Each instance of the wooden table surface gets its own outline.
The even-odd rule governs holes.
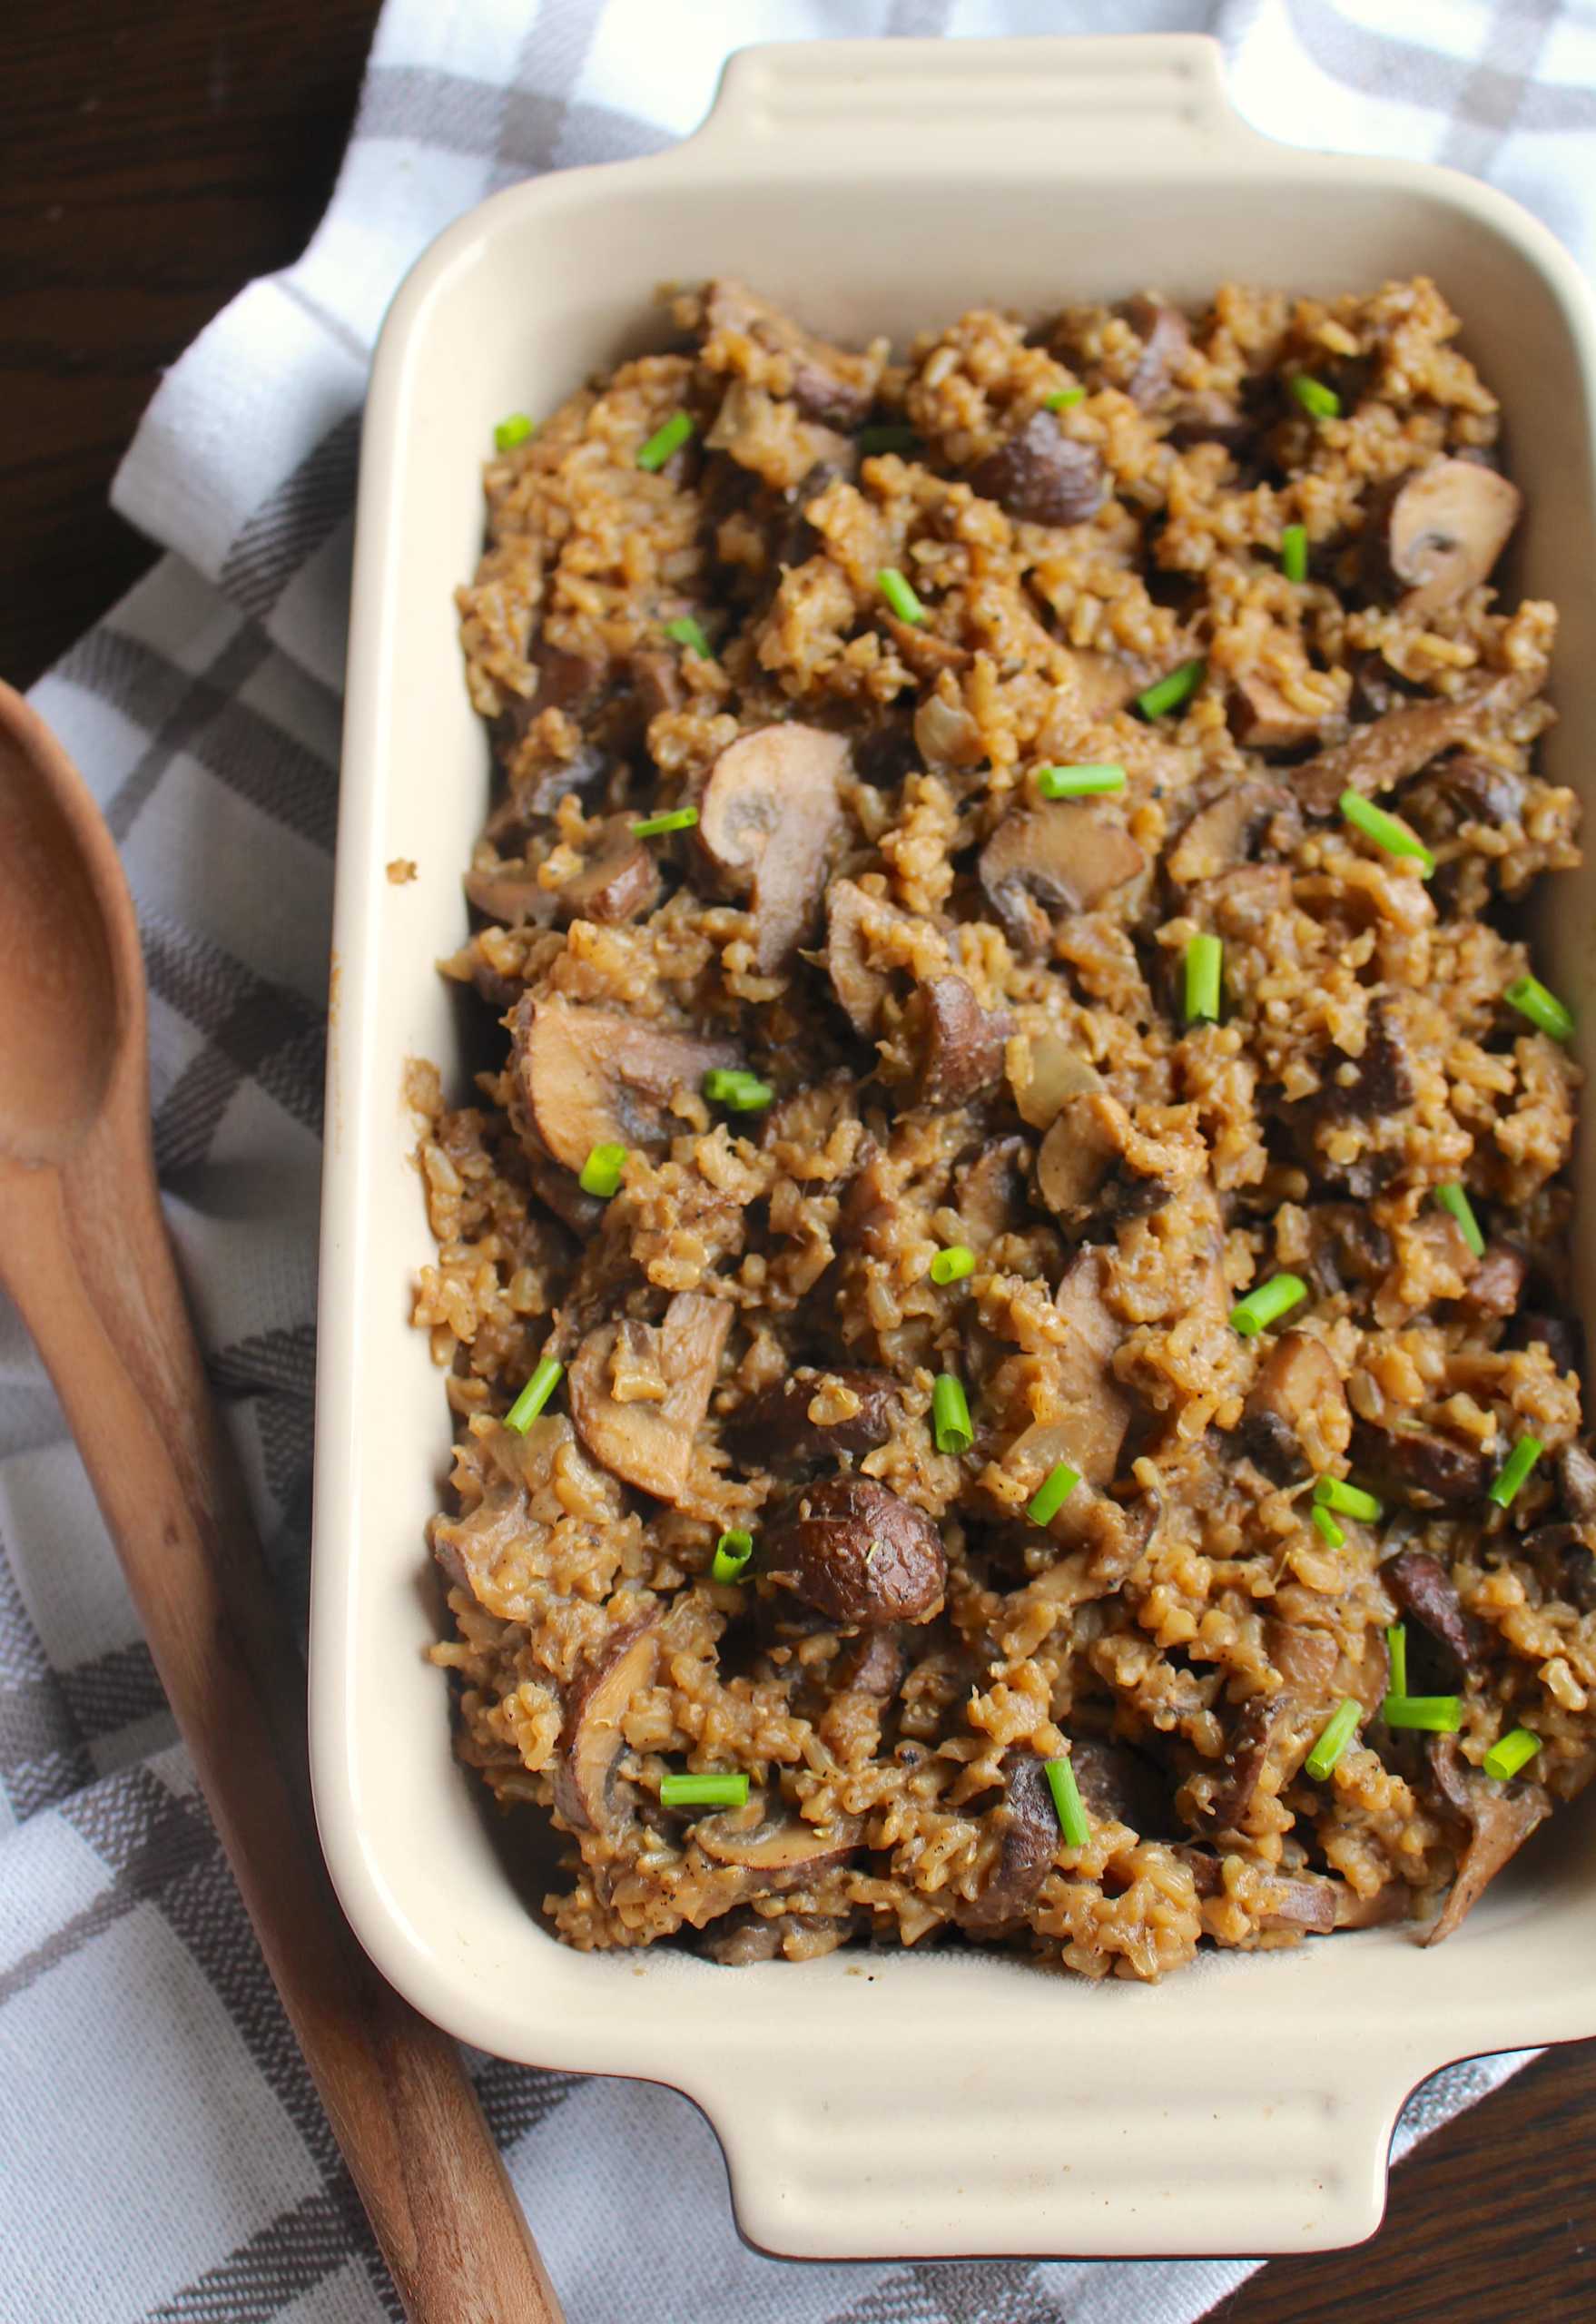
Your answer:
[[[0,675],[26,685],[143,569],[153,553],[107,507],[110,477],[162,370],[239,286],[296,256],[330,192],[376,9],[367,0],[56,0],[51,8],[7,11],[0,40]],[[1395,2176],[1384,2229],[1355,2252],[1275,2262],[1216,2314],[1227,2324],[1582,2324],[1596,2314],[1596,2043],[1552,2053],[1432,2142]]]

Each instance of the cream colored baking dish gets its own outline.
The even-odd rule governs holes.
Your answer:
[[[1389,1929],[1309,1944],[1288,1955],[1207,1961],[1162,1987],[1089,1984],[972,1953],[832,1957],[729,1971],[669,1952],[584,1957],[554,1943],[518,1897],[450,1752],[442,1679],[423,1659],[437,1618],[420,1533],[448,1458],[442,1385],[407,1317],[409,1276],[429,1249],[400,1083],[409,1057],[454,1058],[458,1026],[433,961],[465,932],[460,872],[485,807],[488,755],[462,684],[450,593],[478,553],[481,453],[504,410],[553,406],[589,370],[648,340],[651,295],[662,279],[742,273],[833,337],[908,332],[978,300],[1029,310],[1148,286],[1198,300],[1224,277],[1329,291],[1422,269],[1440,279],[1510,414],[1514,469],[1527,494],[1521,578],[1564,607],[1552,773],[1581,784],[1596,711],[1591,318],[1575,269],[1545,231],[1505,199],[1448,172],[1283,150],[1242,127],[1225,104],[1215,48],[1191,37],[763,47],[735,57],[706,128],[658,159],[548,178],[503,192],[444,234],[408,279],[382,333],[364,436],[340,843],[323,1237],[311,1702],[316,1797],[331,1873],[358,1934],[396,1986],[452,2033],[508,2058],[666,2081],[701,2102],[724,2143],[740,2225],[758,2244],[795,2255],[1263,2252],[1345,2243],[1376,2227],[1395,2112],[1422,2076],[1459,2055],[1596,2034],[1596,1826],[1581,1809],[1561,1814],[1451,1944],[1431,1952]],[[1594,871],[1558,880],[1544,973],[1591,1009]],[[385,879],[395,856],[419,864],[411,885]]]

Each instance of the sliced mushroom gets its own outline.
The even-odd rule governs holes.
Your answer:
[[[1137,294],[1125,302],[1120,311],[1142,341],[1142,348],[1124,391],[1142,409],[1153,409],[1171,389],[1173,369],[1190,348],[1190,325],[1180,310],[1146,294]]]
[[[1254,424],[1241,406],[1222,392],[1206,389],[1184,397],[1175,410],[1169,428],[1167,441],[1179,450],[1208,441],[1219,443],[1234,454],[1244,450],[1256,432]]]
[[[525,1151],[527,1175],[535,1193],[549,1210],[574,1234],[585,1241],[595,1235],[605,1216],[606,1200],[585,1193],[576,1176],[557,1166],[528,1144]]]
[[[766,1915],[746,1906],[714,1923],[704,1949],[720,1965],[739,1967],[782,1958],[801,1961],[816,1959],[845,1944],[854,1934],[862,1915],[853,1913],[829,1915],[792,1912]]]
[[[1524,781],[1518,773],[1470,753],[1453,753],[1440,759],[1402,793],[1402,815],[1425,838],[1434,842],[1450,839],[1470,822],[1497,828],[1521,822],[1525,804]]]
[[[1514,1315],[1504,1335],[1504,1345],[1523,1348],[1542,1344],[1561,1374],[1580,1372],[1583,1363],[1583,1331],[1577,1318],[1534,1309],[1522,1309]]]
[[[1520,1778],[1500,1786],[1472,1767],[1463,1758],[1454,1736],[1427,1738],[1428,1758],[1439,1790],[1470,1830],[1445,1907],[1424,1940],[1427,1945],[1439,1943],[1456,1930],[1487,1886],[1551,1811],[1551,1800],[1542,1785]]]
[[[1373,1899],[1362,1899],[1346,1883],[1319,1875],[1273,1875],[1276,1905],[1259,1916],[1258,1926],[1264,1930],[1293,1928],[1312,1934],[1370,1925],[1404,1914],[1406,1890],[1384,1888]],[[1190,1869],[1197,1896],[1205,1901],[1224,1893],[1223,1859],[1207,1848],[1179,1843],[1172,1850]]]
[[[988,1812],[987,1820],[999,1837],[999,1848],[976,1897],[959,1903],[954,1916],[964,1929],[990,1935],[1022,1920],[1050,1869],[1059,1841],[1059,1827],[1042,1760],[1031,1752],[1015,1751],[1005,1758],[1003,1799]]]
[[[484,827],[484,835],[496,845],[522,845],[532,824],[554,813],[561,799],[573,793],[580,794],[595,790],[610,772],[614,762],[609,754],[592,744],[581,743],[567,756],[526,744],[527,731],[540,706],[517,699],[493,725],[493,747],[509,779],[509,791],[494,806]]]
[[[576,716],[591,708],[605,690],[611,674],[608,660],[600,653],[586,653],[564,647],[541,635],[532,649],[531,659],[539,677],[535,699],[537,711],[557,707]]]
[[[737,1867],[758,1876],[759,1888],[767,1890],[793,1886],[843,1862],[859,1848],[862,1826],[859,1818],[845,1817],[828,1827],[814,1826],[785,1812],[778,1801],[760,1821],[746,1829],[738,1816],[724,1814],[698,1820],[692,1835],[698,1847],[715,1863]]]
[[[1353,1289],[1364,1289],[1379,1282],[1391,1267],[1393,1254],[1389,1235],[1364,1207],[1351,1203],[1331,1202],[1314,1205],[1306,1213],[1310,1252],[1305,1269],[1320,1296],[1332,1297]]]
[[[1507,478],[1476,461],[1443,457],[1394,482],[1371,510],[1364,542],[1365,582],[1379,594],[1396,595],[1404,612],[1422,617],[1452,606],[1488,577],[1517,521],[1522,505],[1521,493]]]
[[[1469,1275],[1459,1304],[1473,1312],[1498,1318],[1510,1316],[1516,1312],[1528,1272],[1528,1261],[1522,1251],[1509,1242],[1493,1238]]]
[[[834,1622],[867,1628],[900,1621],[917,1623],[931,1620],[941,1608],[946,1579],[945,1557],[939,1530],[923,1512],[871,1478],[844,1472],[799,1490],[765,1532],[764,1571]]]
[[[1570,1443],[1561,1449],[1556,1458],[1555,1470],[1559,1497],[1564,1510],[1575,1520],[1596,1519],[1596,1459],[1586,1448],[1576,1443]]]
[[[1334,1119],[1385,1119],[1412,1104],[1414,1092],[1404,1044],[1384,1006],[1376,1002],[1369,1012],[1364,1049],[1356,1059],[1347,1059],[1333,1052],[1320,1091],[1309,1108],[1315,1117]]]
[[[738,737],[716,758],[701,797],[697,837],[709,859],[737,891],[751,890],[757,967],[766,974],[784,966],[810,931],[824,890],[827,852],[844,819],[837,787],[849,766],[849,746],[842,736],[795,723],[758,728]]]
[[[645,720],[648,722],[662,712],[681,710],[686,698],[678,653],[660,646],[635,648],[629,658],[629,668],[636,697]]]
[[[512,1060],[535,1129],[551,1156],[571,1172],[579,1172],[596,1145],[648,1146],[670,1134],[669,1103],[678,1089],[697,1089],[705,1071],[743,1062],[737,1048],[597,1007],[526,993],[517,1006],[512,1031]]]
[[[1164,864],[1171,879],[1182,886],[1210,881],[1241,862],[1261,844],[1280,854],[1289,853],[1300,834],[1300,819],[1293,794],[1281,783],[1254,781],[1231,783],[1194,812],[1165,855]]]
[[[1388,1426],[1359,1419],[1355,1422],[1351,1452],[1355,1470],[1379,1495],[1414,1507],[1426,1508],[1480,1500],[1491,1480],[1489,1458],[1475,1448],[1463,1446],[1423,1425],[1394,1423]]]
[[[612,1324],[588,1334],[570,1363],[566,1382],[573,1426],[587,1452],[611,1474],[668,1502],[678,1503],[688,1488],[696,1433],[706,1412],[734,1311],[728,1302],[685,1291],[673,1296],[660,1325],[649,1328],[651,1354],[667,1386],[663,1400],[619,1402],[613,1392],[613,1360],[622,1325]]]
[[[1071,1741],[1070,1760],[1084,1807],[1093,1821],[1111,1820],[1125,1826],[1142,1837],[1163,1838],[1172,1837],[1178,1828],[1170,1788],[1164,1773],[1154,1761],[1119,1738],[1078,1736]]]
[[[1026,958],[1039,958],[1049,949],[1055,916],[1091,910],[1145,869],[1145,853],[1123,826],[1079,802],[1059,802],[1008,812],[984,848],[979,862],[980,881],[1013,945]]]
[[[632,1819],[636,1794],[617,1777],[618,1764],[626,1748],[621,1724],[635,1695],[654,1683],[658,1656],[657,1616],[652,1614],[612,1634],[599,1659],[586,1667],[566,1691],[565,1718],[553,1773],[554,1806],[566,1823],[576,1829],[610,1833]]]
[[[803,1366],[772,1386],[737,1414],[728,1435],[741,1461],[765,1468],[781,1468],[834,1459],[838,1453],[862,1454],[887,1442],[901,1423],[901,1389],[894,1375],[882,1371]],[[855,1401],[856,1410],[829,1424],[810,1419],[810,1408],[824,1383],[844,1391]]]
[[[895,1626],[865,1631],[841,1649],[832,1669],[831,1680],[833,1689],[858,1693],[880,1701],[888,1701],[899,1691],[907,1666],[907,1653],[902,1640]]]
[[[1293,704],[1279,686],[1261,672],[1255,672],[1236,683],[1228,703],[1227,718],[1235,740],[1245,748],[1261,750],[1296,748],[1315,739],[1326,715],[1325,708],[1302,708]]]
[[[1033,1128],[1049,1129],[1069,1098],[1102,1088],[1102,1078],[1081,1052],[1061,1035],[1046,1031],[1030,1036],[1024,1055],[1025,1078],[1014,1081],[1015,1104],[1022,1118]]]
[[[1300,803],[1310,813],[1334,813],[1343,792],[1350,788],[1368,797],[1388,790],[1418,773],[1442,753],[1469,741],[1483,722],[1517,707],[1533,692],[1537,680],[1515,670],[1494,677],[1455,699],[1425,699],[1392,711],[1352,733],[1346,740],[1291,770],[1291,783]]]
[[[1021,1160],[1028,1149],[1027,1141],[1015,1133],[985,1141],[974,1159],[955,1173],[954,1205],[968,1237],[978,1250],[1017,1227],[1022,1214],[1026,1184]]]
[[[617,818],[598,851],[555,892],[558,919],[566,922],[581,920],[607,925],[618,925],[653,909],[660,895],[660,875],[655,852],[632,834],[630,817]]]
[[[1486,1659],[1487,1634],[1482,1625],[1463,1610],[1453,1580],[1437,1559],[1419,1551],[1404,1549],[1381,1567],[1382,1579],[1403,1610],[1416,1619],[1466,1671],[1477,1671]]]
[[[895,907],[845,879],[833,880],[827,893],[827,929],[824,959],[833,993],[856,1032],[868,1036],[874,1029],[891,982],[886,974],[869,966],[867,955],[867,925],[902,917]]]
[[[791,398],[803,417],[841,428],[856,428],[867,418],[874,400],[882,367],[875,357],[844,350],[813,334],[740,281],[726,277],[709,283],[704,295],[704,320],[708,331],[748,337],[768,353],[788,359]]]
[[[1340,1656],[1336,1641],[1328,1632],[1278,1620],[1269,1620],[1264,1625],[1264,1645],[1271,1663],[1297,1697],[1312,1706],[1327,1695],[1334,1684]]]
[[[1239,1440],[1249,1457],[1275,1481],[1285,1485],[1301,1481],[1315,1466],[1312,1453],[1318,1452],[1322,1464],[1328,1437],[1337,1451],[1345,1441],[1348,1426],[1346,1397],[1334,1360],[1324,1343],[1299,1330],[1284,1334],[1265,1356],[1246,1399]]]
[[[1133,1398],[1112,1374],[1112,1360],[1125,1334],[1125,1327],[1106,1302],[1111,1270],[1104,1250],[1085,1246],[1073,1256],[1061,1278],[1054,1304],[1069,1326],[1064,1344],[1050,1351],[1049,1362],[1049,1417],[1025,1429],[1015,1441],[1008,1458],[1020,1467],[1038,1470],[1038,1482],[1059,1459],[1067,1459],[1088,1485],[1100,1492],[1113,1481],[1133,1411]]]
[[[978,722],[951,685],[947,691],[939,688],[928,694],[916,708],[912,724],[913,744],[928,767],[940,770],[966,768],[979,764],[987,757],[987,744]]]
[[[1101,1239],[1100,1232],[1163,1206],[1196,1167],[1195,1158],[1173,1142],[1155,1139],[1139,1132],[1125,1108],[1106,1090],[1097,1089],[1066,1098],[1046,1135],[1037,1157],[1036,1183],[1039,1195],[1070,1234]]]
[[[1197,1818],[1204,1828],[1213,1832],[1239,1828],[1258,1787],[1288,1707],[1279,1696],[1273,1699],[1256,1698],[1244,1706],[1230,1736],[1224,1757],[1220,1780],[1212,1790]]]
[[[535,868],[522,860],[473,865],[464,876],[463,886],[469,902],[488,920],[508,927],[547,923],[553,919],[557,906],[557,892],[540,886]]]
[[[1577,1521],[1557,1521],[1537,1527],[1524,1536],[1520,1546],[1522,1555],[1537,1569],[1548,1595],[1563,1600],[1585,1614],[1596,1610],[1596,1524],[1588,1519]]]
[[[1046,526],[1067,527],[1086,521],[1098,512],[1105,496],[1105,471],[1098,448],[1066,434],[1056,413],[1041,408],[970,472],[970,485],[978,496],[997,502],[1010,517]]]
[[[1002,1078],[1010,1020],[983,1011],[967,980],[954,973],[933,976],[917,987],[905,1008],[904,1032],[915,1059],[912,1090],[914,1103],[949,1108],[966,1104],[994,1088]]]

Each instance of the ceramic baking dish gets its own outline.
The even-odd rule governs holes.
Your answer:
[[[450,1755],[443,1680],[423,1659],[439,1617],[420,1530],[447,1466],[449,1430],[440,1381],[407,1315],[410,1275],[429,1250],[400,1083],[409,1057],[457,1059],[460,1028],[434,964],[466,931],[459,877],[488,792],[488,753],[464,693],[450,593],[478,554],[482,449],[505,409],[550,408],[588,372],[650,341],[652,293],[663,279],[741,273],[833,337],[909,332],[978,301],[1032,310],[1149,286],[1199,300],[1224,277],[1329,292],[1423,269],[1439,278],[1509,415],[1513,464],[1527,499],[1517,578],[1564,608],[1549,771],[1581,784],[1596,711],[1591,319],[1574,267],[1542,229],[1502,197],[1442,170],[1284,150],[1245,128],[1226,106],[1215,48],[1192,37],[766,47],[735,57],[705,129],[660,158],[549,177],[499,194],[443,235],[408,279],[382,333],[364,435],[340,842],[323,1238],[311,1699],[316,1801],[334,1880],[360,1937],[397,1987],[453,2034],[512,2059],[665,2081],[702,2103],[724,2144],[740,2225],[756,2243],[792,2255],[1259,2252],[1337,2245],[1374,2230],[1395,2112],[1420,2078],[1460,2055],[1596,2034],[1596,1824],[1579,1807],[1560,1815],[1451,1943],[1432,1952],[1390,1929],[1310,1943],[1288,1954],[1207,1960],[1161,1987],[1087,1982],[971,1953],[831,1957],[730,1971],[668,1951],[587,1957],[560,1947],[534,1918]],[[1596,867],[1556,880],[1543,973],[1591,1009]],[[399,855],[419,867],[407,886],[384,877]]]

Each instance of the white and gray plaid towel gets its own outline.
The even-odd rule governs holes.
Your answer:
[[[388,0],[332,209],[300,263],[241,295],[166,379],[116,483],[117,506],[172,552],[35,690],[111,817],[141,909],[151,989],[154,1129],[170,1221],[285,1589],[300,1597],[307,1553],[319,1144],[349,519],[366,362],[385,304],[420,246],[480,197],[527,173],[656,149],[697,123],[728,46],[749,38],[1210,28],[1226,42],[1236,102],[1261,127],[1323,145],[1440,159],[1490,177],[1542,213],[1588,264],[1596,252],[1596,4],[1508,0]],[[0,2270],[5,2323],[359,2324],[398,2312],[234,1895],[59,1413],[14,1318],[0,1303]],[[574,2324],[1187,2324],[1250,2273],[1249,2263],[785,2265],[739,2244],[714,2140],[695,2108],[671,2092],[483,2063],[481,2093]],[[1453,2068],[1409,2104],[1398,2150],[1505,2077],[1518,2058]]]

